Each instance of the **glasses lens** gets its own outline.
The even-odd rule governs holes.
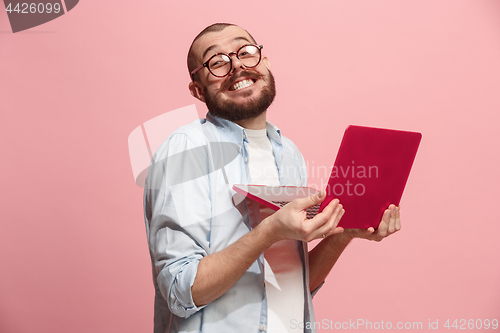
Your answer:
[[[238,57],[244,66],[249,67],[253,67],[257,66],[260,61],[261,57],[260,49],[257,46],[253,45],[246,45],[241,48],[238,52]]]
[[[208,64],[209,69],[212,73],[213,74],[217,76],[225,76],[230,71],[231,67],[231,61],[230,59],[227,55],[223,54],[219,54],[221,55],[216,55],[210,59],[209,63]]]

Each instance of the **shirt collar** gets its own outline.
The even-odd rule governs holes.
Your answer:
[[[239,125],[231,121],[215,116],[208,112],[206,116],[207,121],[208,121],[215,125],[222,134],[227,141],[238,145],[242,145],[244,141],[248,141],[246,136],[245,129]],[[281,133],[280,129],[273,124],[266,120],[266,128],[267,134],[270,140],[275,142],[281,145]]]

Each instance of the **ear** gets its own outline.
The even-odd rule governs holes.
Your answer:
[[[262,61],[268,70],[271,70],[271,64],[268,58],[267,57],[263,57]]]
[[[203,90],[199,83],[192,81],[189,84],[189,88],[191,95],[198,99],[202,102],[206,102],[205,101]]]

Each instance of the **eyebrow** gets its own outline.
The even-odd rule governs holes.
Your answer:
[[[209,46],[205,51],[202,56],[202,60],[203,59],[206,57],[207,53],[213,50],[218,47],[220,46],[216,44],[213,45]],[[249,43],[253,43],[247,38],[242,36],[240,37],[236,37],[236,38],[232,40],[232,43],[242,40],[246,41]]]

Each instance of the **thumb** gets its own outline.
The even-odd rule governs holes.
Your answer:
[[[326,191],[322,190],[308,197],[302,198],[297,200],[298,208],[301,209],[305,209],[314,206],[323,202],[326,197]]]

